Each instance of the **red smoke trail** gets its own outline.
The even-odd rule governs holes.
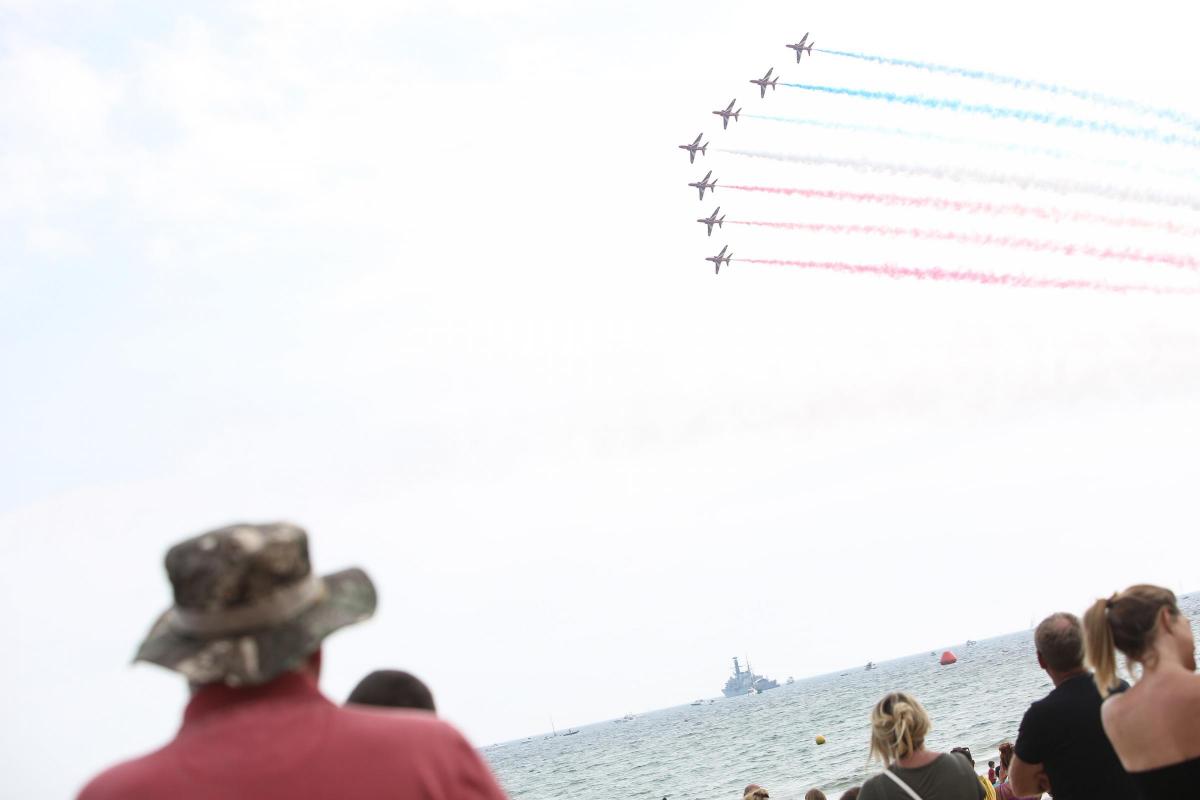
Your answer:
[[[1148,253],[1137,250],[1118,250],[1082,244],[1061,243],[1049,241],[1006,236],[997,236],[925,229],[853,224],[828,224],[733,220],[727,224],[845,234],[858,234],[897,238],[903,237],[1022,249],[1066,256],[1082,256],[1108,260],[1119,260],[1163,264],[1191,270],[1200,269],[1200,261],[1188,255],[1169,253]]]
[[[1092,223],[1105,225],[1160,230],[1174,234],[1188,236],[1200,236],[1200,227],[1182,225],[1169,221],[1156,221],[1133,217],[1115,216],[1010,203],[993,203],[932,196],[920,196],[779,187],[732,185],[723,185],[724,189],[894,206],[938,209],[973,214],[991,214],[1024,216],[1056,222]]]
[[[845,273],[880,275],[893,278],[911,278],[941,282],[964,282],[1026,288],[1082,289],[1123,294],[1137,292],[1167,295],[1200,295],[1200,287],[1177,287],[1131,284],[1113,284],[1100,281],[1036,277],[1018,274],[992,273],[969,270],[954,270],[937,267],[925,268],[906,267],[887,264],[856,264],[841,262],[734,258],[737,262],[785,266],[825,270]]]

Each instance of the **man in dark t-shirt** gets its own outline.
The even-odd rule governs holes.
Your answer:
[[[1083,637],[1079,618],[1059,611],[1041,622],[1035,632],[1035,644],[1040,665],[1050,677],[1055,687],[1046,697],[1033,703],[1022,718],[1010,771],[1012,787],[1018,796],[1036,795],[1043,791],[1051,792],[1055,800],[1131,800],[1137,796],[1102,727],[1100,711],[1101,698],[1091,675],[1083,666]]]

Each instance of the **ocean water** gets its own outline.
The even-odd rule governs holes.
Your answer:
[[[580,728],[577,735],[517,741],[489,747],[484,753],[512,800],[556,798],[579,800],[611,800],[631,798],[686,800],[735,800],[747,783],[760,783],[780,800],[800,800],[808,789],[818,787],[833,798],[880,769],[868,762],[869,710],[885,692],[899,688],[915,695],[927,709],[934,725],[926,744],[937,751],[967,745],[975,756],[977,770],[985,772],[988,759],[998,759],[998,744],[1015,739],[1019,722],[1030,702],[1048,693],[1053,686],[1036,662],[1030,630],[965,645],[951,645],[959,662],[943,668],[929,651],[883,663],[868,672],[862,666],[802,680],[759,695],[715,699],[713,704],[680,706],[641,714],[629,722],[607,721]],[[1200,639],[1200,594],[1180,598]],[[827,737],[824,746],[815,744],[817,734]]]

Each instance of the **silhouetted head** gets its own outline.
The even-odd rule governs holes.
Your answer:
[[[1079,618],[1067,612],[1056,612],[1045,619],[1037,626],[1034,637],[1040,665],[1049,672],[1064,674],[1083,669],[1084,652],[1083,643],[1083,630]]]
[[[348,697],[347,703],[385,707],[420,709],[437,712],[431,691],[421,680],[407,672],[394,670],[379,670],[371,673],[362,679]]]
[[[756,784],[749,784],[745,789],[743,795],[743,800],[763,800],[770,797],[767,790]]]
[[[949,752],[960,755],[966,759],[973,767],[975,763],[969,747],[955,747]]]
[[[1153,666],[1160,657],[1176,660],[1191,671],[1195,671],[1194,638],[1188,619],[1179,610],[1174,593],[1162,587],[1144,584],[1133,586],[1106,599],[1097,599],[1085,614],[1086,644],[1087,658],[1092,667],[1098,689],[1104,697],[1114,688],[1116,681],[1116,650],[1122,652],[1131,663]]]
[[[814,788],[805,793],[804,800],[827,800],[826,796],[820,789]]]
[[[903,692],[891,692],[883,697],[871,711],[871,756],[879,758],[886,765],[900,760],[921,748],[930,726],[930,720],[925,710],[913,697]]]
[[[858,800],[859,795],[861,788],[860,786],[855,786],[845,791],[838,800]]]

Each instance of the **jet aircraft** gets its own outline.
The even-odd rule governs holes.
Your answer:
[[[716,217],[720,210],[719,205],[714,212],[709,217],[696,220],[696,221],[707,225],[707,236],[711,236],[713,226],[723,227],[722,224],[726,216]]]
[[[752,79],[750,82],[759,86],[760,90],[760,99],[765,97],[765,91],[768,86],[774,89],[779,78],[777,75],[773,80],[771,77],[773,71],[773,67],[760,79]]]
[[[736,102],[736,99],[730,101],[730,104],[723,110],[718,110],[711,112],[715,115],[722,117],[723,121],[723,129],[727,129],[729,118],[732,117],[736,120],[738,120],[741,109],[733,110],[733,107]]]
[[[812,48],[815,42],[806,44],[809,34],[807,31],[798,43],[785,45],[789,48],[795,50],[796,54],[797,63],[800,63],[802,53],[807,51],[811,58],[812,52]]]
[[[708,143],[700,144],[703,133],[701,133],[696,138],[692,144],[684,144],[677,146],[681,149],[686,149],[689,153],[689,163],[694,163],[694,158],[697,151],[703,154],[706,154],[706,148]]]
[[[699,191],[699,199],[703,201],[703,196],[706,189],[710,189],[714,191],[717,182],[716,178],[710,182],[709,179],[713,173],[710,169],[707,174],[698,182],[688,183],[689,186],[697,188]]]
[[[717,255],[709,257],[705,259],[714,263],[715,267],[715,274],[719,274],[720,266],[723,264],[728,265],[733,254],[732,253],[726,254],[726,251],[729,245],[725,245]]]

